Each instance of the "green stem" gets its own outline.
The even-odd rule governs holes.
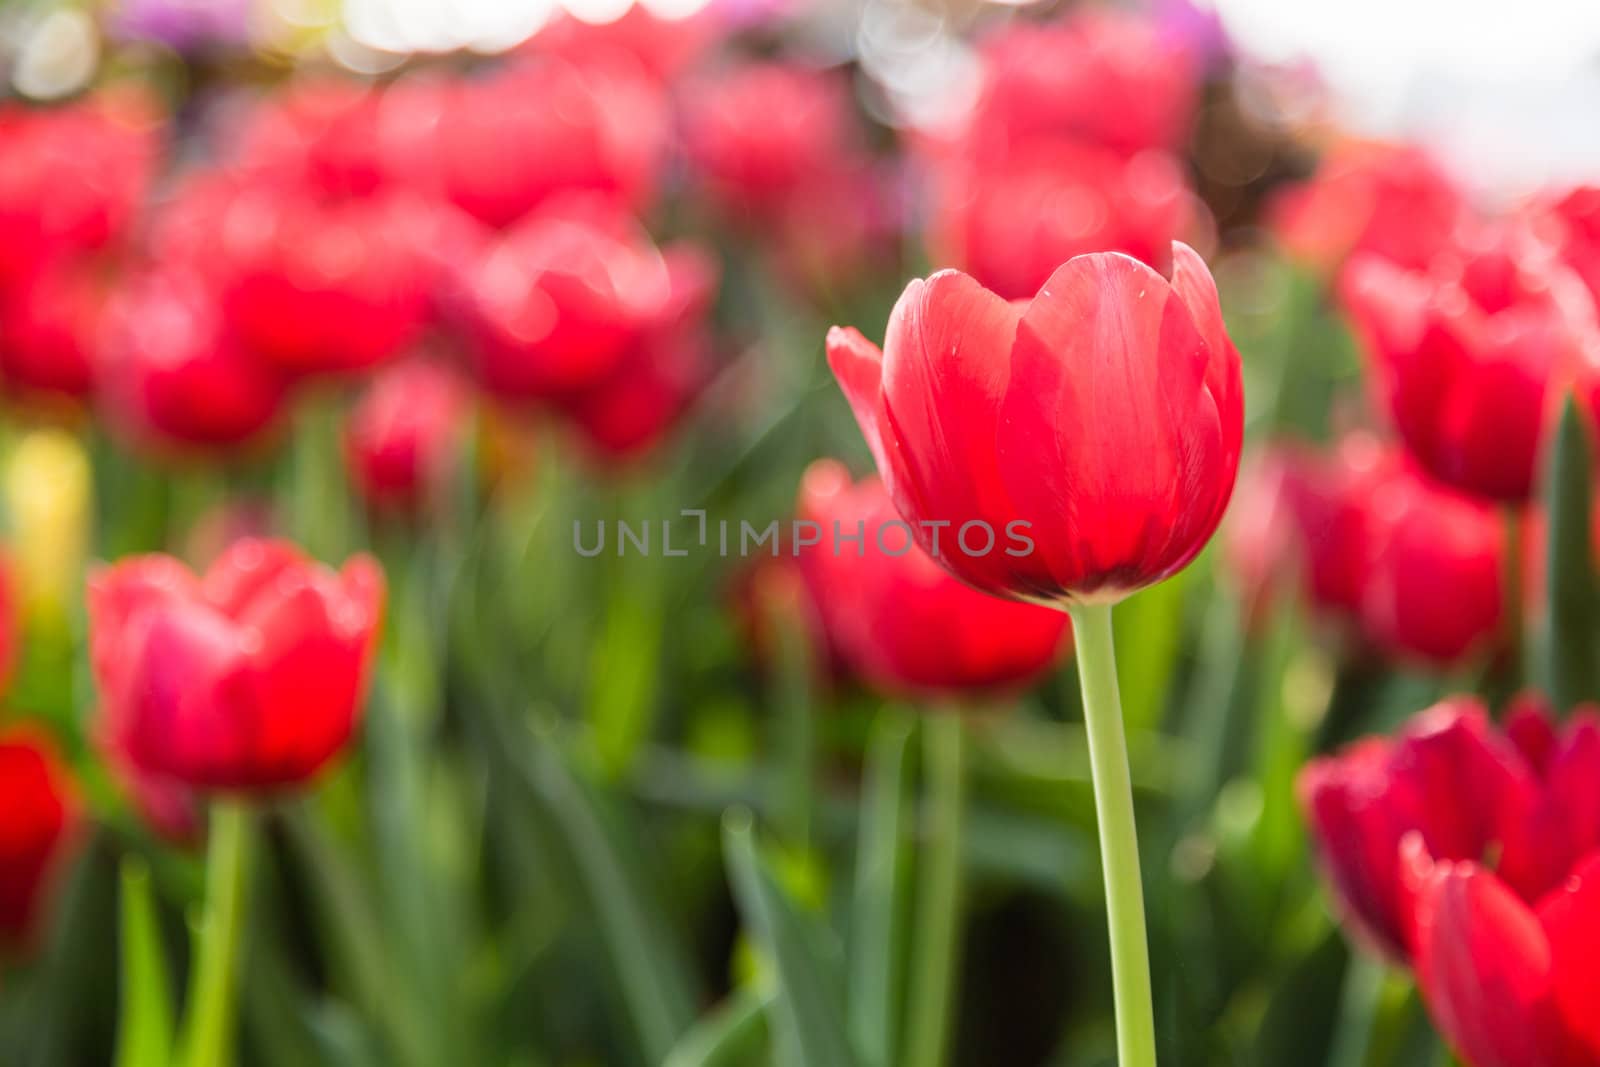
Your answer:
[[[945,1062],[950,1034],[960,929],[962,829],[964,800],[964,724],[957,713],[946,710],[927,719],[924,736],[928,794],[925,833],[919,853],[916,915],[909,992],[909,1013],[905,1067],[938,1067]]]
[[[1111,605],[1097,604],[1071,607],[1090,756],[1107,901],[1119,1067],[1153,1067],[1156,1061],[1153,1001],[1133,796],[1116,673]]]
[[[219,800],[213,803],[207,859],[205,911],[197,930],[197,958],[191,982],[184,1052],[188,1067],[228,1067],[232,1063],[239,977],[242,969],[241,951],[247,903],[251,845],[250,810],[235,801]]]

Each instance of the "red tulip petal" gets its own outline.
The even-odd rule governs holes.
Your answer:
[[[865,438],[880,475],[888,486],[894,485],[894,473],[888,461],[883,439],[882,412],[883,406],[882,391],[883,355],[880,349],[854,328],[834,326],[827,334],[826,345],[829,364],[849,403]]]
[[[1538,913],[1553,951],[1554,997],[1565,1024],[1587,1051],[1587,1059],[1581,1056],[1568,1061],[1590,1067],[1600,1062],[1600,958],[1600,854],[1595,854],[1576,868],[1564,886],[1550,894],[1541,902]]]
[[[883,401],[892,434],[904,469],[891,487],[898,501],[908,496],[918,502],[917,520],[946,521],[957,527],[971,519],[1003,523],[1012,517],[996,464],[995,433],[999,407],[1010,375],[1009,360],[1020,311],[960,271],[940,271],[924,281],[912,281],[897,303],[888,324],[883,361]],[[918,525],[919,543],[938,558],[955,557],[945,549],[934,553],[929,532]]]
[[[1557,1023],[1551,998],[1551,947],[1536,915],[1493,874],[1472,863],[1437,863],[1418,895],[1416,971],[1434,1020],[1450,1042],[1475,1067],[1567,1067],[1548,1055],[1553,1040],[1549,1028]]]
[[[230,618],[239,618],[249,611],[256,599],[268,593],[284,575],[308,564],[306,558],[298,547],[287,541],[252,538],[243,538],[230,545],[209,568],[203,580],[204,597]]]
[[[1019,327],[999,428],[1000,470],[1020,516],[1034,522],[1034,532],[1060,587],[1082,594],[1116,597],[1168,576],[1197,553],[1221,516],[1218,496],[1231,490],[1234,470],[1223,471],[1227,445],[1216,400],[1204,386],[1211,354],[1189,311],[1164,278],[1140,262],[1116,253],[1077,257],[1058,269],[1030,306]]]

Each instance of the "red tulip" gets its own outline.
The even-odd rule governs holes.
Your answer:
[[[288,375],[365,370],[395,355],[416,339],[430,310],[432,272],[417,244],[429,225],[430,205],[404,194],[334,201],[280,184],[244,183],[218,176],[191,182],[167,216],[158,253],[160,259],[199,264],[213,280],[226,322],[239,341]]]
[[[1370,355],[1378,396],[1406,445],[1429,472],[1449,485],[1494,500],[1520,502],[1530,497],[1553,393],[1600,365],[1600,338],[1592,303],[1571,274],[1548,254],[1515,234],[1492,232],[1481,241],[1441,254],[1429,272],[1416,272],[1370,255],[1351,261],[1342,290]]]
[[[586,63],[637,63],[664,86],[672,83],[714,45],[722,30],[718,13],[704,8],[684,17],[659,17],[644,4],[633,4],[617,20],[596,24],[563,14],[551,20],[525,45],[528,53],[559,56],[571,62]]]
[[[1523,834],[1516,824],[1529,818],[1539,790],[1537,776],[1512,742],[1493,730],[1479,701],[1459,696],[1419,714],[1397,738],[1364,739],[1335,756],[1313,760],[1300,774],[1297,791],[1344,919],[1364,942],[1399,962],[1409,959],[1413,902],[1402,878],[1400,844],[1408,834],[1417,834],[1440,859],[1477,859]]]
[[[1097,9],[1044,24],[1017,20],[979,45],[984,81],[976,104],[963,119],[959,135],[971,156],[994,156],[1038,135],[1063,136],[1098,144],[1128,155],[1147,148],[1177,148],[1185,140],[1198,98],[1200,71],[1196,56],[1181,38],[1167,33],[1154,20]]]
[[[369,196],[389,182],[403,161],[393,158],[395,148],[409,135],[399,127],[413,118],[403,105],[408,101],[403,91],[392,96],[352,81],[317,77],[292,80],[285,88],[264,99],[247,121],[239,145],[239,168],[275,184],[300,186],[331,196]]]
[[[1039,602],[1108,602],[1169,576],[1190,562],[1216,528],[1234,485],[1242,439],[1243,405],[1239,356],[1225,333],[1212,277],[1195,251],[1175,242],[1171,280],[1130,257],[1111,253],[1080,256],[1060,267],[1030,303],[1009,303],[960,272],[944,271],[909,285],[892,313],[883,352],[855,331],[836,328],[828,335],[829,358],[897,506],[916,530],[919,543],[957,575],[983,591]],[[981,522],[1000,535],[1020,528],[1035,544],[1019,556],[934,551],[933,538]]]
[[[1553,204],[1547,205],[1539,212],[1538,223],[1556,243],[1563,261],[1573,268],[1595,299],[1600,301],[1600,186],[1587,186],[1571,190]]]
[[[1291,256],[1330,273],[1354,253],[1372,253],[1408,269],[1425,270],[1470,214],[1464,190],[1426,152],[1413,146],[1355,143],[1335,150],[1311,179],[1282,193],[1270,212],[1272,229]]]
[[[48,737],[28,726],[12,726],[0,732],[0,838],[0,947],[25,946],[37,932],[41,912],[48,906],[50,886],[69,851],[80,816],[76,787]]]
[[[686,150],[722,211],[735,220],[763,225],[786,216],[791,203],[824,177],[845,170],[857,169],[864,150],[846,82],[833,73],[793,63],[760,62],[732,69],[694,85],[687,94],[684,123]]]
[[[159,156],[160,126],[146,99],[128,94],[105,93],[71,104],[36,110],[0,105],[0,142],[5,148],[0,170],[0,286],[20,281],[57,257],[104,247],[125,235],[146,195]]]
[[[1173,239],[1183,236],[1191,224],[1193,198],[1178,161],[1163,152],[1149,151],[1126,157],[1091,144],[1057,139],[1035,139],[998,160],[983,158],[941,170],[932,224],[936,258],[953,262],[1005,298],[1028,298],[1040,288],[1062,262],[1082,253],[1118,250],[1166,271]]]
[[[282,376],[245,349],[224,330],[213,295],[200,281],[177,270],[129,280],[107,311],[108,326],[99,366],[103,397],[111,412],[139,437],[153,444],[214,447],[245,444],[266,430],[280,411],[285,390]]]
[[[825,459],[810,466],[801,485],[798,518],[817,524],[818,542],[799,549],[800,569],[828,639],[849,669],[880,690],[906,695],[955,694],[1019,687],[1037,677],[1055,661],[1065,641],[1067,614],[1048,608],[999,599],[963,585],[917,546],[879,480],[873,477],[853,485],[843,465]]]
[[[101,698],[104,727],[110,737],[121,739],[129,760],[148,773],[201,789],[258,791],[304,783],[344,750],[358,722],[363,690],[382,610],[384,578],[373,559],[359,555],[337,573],[307,560],[295,547],[281,541],[237,541],[200,579],[169,556],[136,557],[99,571],[90,580],[91,661]]]
[[[113,281],[104,265],[80,257],[55,260],[12,288],[9,294],[0,294],[0,374],[8,388],[23,392],[57,393],[79,398],[88,396],[93,389],[95,352]]]
[[[1591,854],[1562,885],[1531,904],[1513,892],[1493,871],[1474,860],[1434,861],[1414,842],[1410,860],[1417,899],[1415,965],[1419,983],[1435,1023],[1469,1067],[1597,1067],[1600,1063],[1600,1029],[1594,1007],[1600,1000],[1600,851]]]
[[[442,190],[453,203],[489,226],[508,227],[553,196],[570,191],[602,192],[619,197],[638,210],[653,200],[661,175],[668,118],[660,87],[642,72],[617,64],[571,64],[551,57],[511,65],[484,79],[449,83],[435,89],[437,117],[433,124],[432,158]]]
[[[430,500],[437,500],[439,491],[446,483],[463,438],[471,401],[463,382],[444,365],[431,361],[417,360],[386,368],[372,381],[349,414],[345,429],[346,457],[354,486],[377,507],[413,510]]]
[[[1430,482],[1411,472],[1389,478],[1373,491],[1366,516],[1368,549],[1364,569],[1361,608],[1363,629],[1371,642],[1395,655],[1441,665],[1455,664],[1494,649],[1505,626],[1504,584],[1507,568],[1504,519],[1494,508]]]
[[[631,453],[650,444],[673,419],[703,381],[706,346],[702,322],[715,286],[715,266],[696,246],[681,243],[659,251],[633,219],[607,199],[571,197],[552,202],[504,236],[465,272],[462,300],[476,373],[487,390],[515,404],[541,400],[559,407],[602,453]]]

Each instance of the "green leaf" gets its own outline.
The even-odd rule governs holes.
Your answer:
[[[1544,483],[1547,530],[1545,585],[1546,608],[1541,637],[1542,677],[1545,689],[1556,710],[1563,711],[1583,701],[1600,698],[1600,586],[1596,579],[1592,533],[1592,434],[1572,395],[1565,400],[1555,436],[1547,454]]]
[[[734,896],[749,931],[775,969],[779,985],[768,1015],[780,1047],[799,1067],[855,1067],[856,1058],[846,1038],[842,1006],[836,997],[843,985],[815,948],[829,936],[793,906],[757,846],[751,814],[739,808],[724,817],[723,832],[725,855]]]
[[[886,711],[874,726],[868,748],[856,852],[855,875],[848,962],[849,1030],[867,1067],[888,1067],[895,1062],[904,995],[902,961],[905,926],[906,839],[909,819],[906,799],[907,751],[912,729],[902,716]]]
[[[1349,955],[1340,932],[1332,929],[1316,949],[1301,959],[1278,982],[1256,1037],[1253,1062],[1261,1067],[1278,1067],[1290,1063],[1305,1067],[1319,1067],[1326,1062],[1326,1054],[1340,1019],[1341,996]]]
[[[764,1045],[767,1032],[765,1020],[772,994],[750,985],[736,991],[687,1031],[664,1060],[663,1067],[737,1067],[754,1062]]]
[[[1124,721],[1131,732],[1154,730],[1160,725],[1184,632],[1186,592],[1193,572],[1191,568],[1119,604],[1114,624],[1117,635],[1119,689],[1122,695]]]
[[[168,1067],[171,1061],[173,1036],[172,995],[160,928],[147,867],[140,861],[129,856],[121,865],[120,947],[121,963],[121,982],[116,1067]]]
[[[637,843],[625,837],[621,820],[609,808],[606,798],[573,771],[551,738],[535,752],[531,774],[534,791],[561,830],[586,897],[592,905],[614,967],[614,971],[648,1061],[660,1062],[693,1020],[693,996],[686,967],[669,934],[671,927],[647,887],[656,883],[638,854]]]

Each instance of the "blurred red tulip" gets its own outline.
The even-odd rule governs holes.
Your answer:
[[[981,590],[1022,599],[1060,603],[1114,601],[1179,571],[1199,552],[1218,524],[1233,488],[1242,440],[1243,402],[1239,357],[1223,327],[1215,286],[1203,261],[1191,248],[1175,242],[1171,280],[1134,259],[1111,253],[1080,256],[1060,267],[1029,304],[1008,302],[956,270],[911,282],[893,310],[883,352],[854,330],[835,328],[828,337],[829,358],[900,512],[915,528],[919,543],[955,574]],[[1020,526],[1034,546],[1018,555],[934,551],[941,522],[949,535],[976,521],[1003,535]]]
[[[125,234],[142,206],[158,161],[161,137],[159,121],[148,100],[136,94],[106,92],[76,103],[34,110],[12,105],[0,106],[0,216],[0,286],[19,282],[59,256],[102,248]]]
[[[997,161],[981,157],[969,164],[944,168],[935,182],[936,195],[931,225],[935,259],[954,263],[1007,299],[1024,299],[1036,293],[1059,265],[1076,255],[1105,251],[1122,252],[1168,271],[1172,241],[1184,236],[1192,221],[1194,200],[1178,160],[1161,151],[1145,151],[1129,158],[1088,143],[1037,138]]]
[[[852,107],[848,83],[835,73],[793,62],[753,62],[724,72],[688,88],[684,108],[684,143],[692,163],[707,182],[708,191],[723,213],[735,222],[761,226],[784,217],[794,199],[825,176],[858,168],[865,146]]]
[[[56,259],[0,295],[0,376],[6,388],[24,393],[57,393],[79,398],[88,397],[94,386],[94,362],[104,314],[115,279],[105,264],[83,257]]]
[[[1600,338],[1593,303],[1569,271],[1522,233],[1486,230],[1437,255],[1429,272],[1413,271],[1373,255],[1352,259],[1340,287],[1370,356],[1376,395],[1410,451],[1433,476],[1464,491],[1497,501],[1524,502],[1533,492],[1540,448],[1554,397],[1571,382],[1593,379],[1600,362]]]
[[[1572,190],[1537,213],[1537,223],[1555,242],[1564,261],[1573,268],[1595,299],[1600,302],[1600,186],[1586,186]]]
[[[0,948],[26,947],[37,934],[42,912],[49,906],[50,884],[67,856],[80,816],[76,787],[48,737],[30,726],[12,726],[0,731],[0,832]]]
[[[1297,574],[1313,611],[1340,621],[1358,619],[1366,581],[1366,569],[1373,550],[1370,511],[1380,486],[1402,473],[1403,457],[1399,450],[1362,431],[1345,435],[1328,455],[1318,454],[1305,447],[1289,444],[1271,445],[1245,467],[1224,524],[1223,550],[1226,560],[1258,612],[1279,583]]]
[[[798,548],[801,572],[831,646],[851,671],[884,692],[913,695],[956,695],[1022,686],[1047,669],[1057,658],[1066,640],[1067,614],[1048,608],[1005,600],[976,591],[955,578],[918,547],[877,477],[853,485],[845,468],[834,460],[814,462],[802,481],[797,511],[800,519],[818,524],[819,542]]]
[[[1457,696],[1421,713],[1396,737],[1361,740],[1335,756],[1315,759],[1299,773],[1298,794],[1344,920],[1367,945],[1402,963],[1410,958],[1414,903],[1403,880],[1400,846],[1407,834],[1418,834],[1439,859],[1479,859],[1495,847],[1523,848],[1509,843],[1523,838],[1540,788],[1537,776],[1512,742],[1494,730],[1480,701]]]
[[[1590,855],[1563,884],[1532,904],[1516,894],[1491,869],[1474,860],[1435,861],[1414,841],[1409,859],[1417,900],[1415,965],[1419,983],[1436,1025],[1469,1067],[1600,1067],[1600,1028],[1594,1008],[1600,1001],[1600,850]]]
[[[353,485],[376,507],[412,511],[439,496],[439,491],[446,485],[464,435],[471,402],[465,385],[456,374],[441,363],[418,359],[386,368],[370,383],[348,415],[345,428],[345,450]]]
[[[106,334],[98,365],[102,396],[112,415],[147,443],[176,446],[233,446],[247,443],[267,429],[281,409],[285,389],[282,376],[226,333],[212,293],[201,281],[176,270],[129,279],[108,308]]]
[[[1361,611],[1363,631],[1373,644],[1392,655],[1448,667],[1487,653],[1497,646],[1507,626],[1504,585],[1507,575],[1505,520],[1495,508],[1431,482],[1414,473],[1400,473],[1373,489],[1366,516],[1368,545],[1362,587]]]
[[[489,391],[510,402],[544,401],[558,406],[603,453],[632,453],[652,442],[676,416],[703,381],[706,347],[702,322],[715,288],[716,266],[698,247],[683,242],[660,251],[627,212],[605,198],[577,196],[555,200],[506,234],[464,273],[462,301],[477,376]]]
[[[430,310],[432,272],[418,242],[429,231],[431,206],[405,193],[343,200],[325,198],[287,185],[239,181],[216,174],[191,181],[164,218],[156,255],[162,260],[200,265],[214,284],[228,326],[238,340],[288,375],[365,370],[395,355],[416,339]]]
[[[683,17],[662,17],[652,12],[645,4],[634,3],[618,19],[596,24],[563,13],[550,21],[524,46],[529,53],[558,56],[575,63],[637,63],[662,84],[671,84],[709,50],[724,31],[719,16],[705,7]]]
[[[958,135],[971,157],[1001,155],[1035,135],[1064,136],[1096,144],[1130,155],[1147,148],[1176,148],[1186,140],[1198,98],[1201,73],[1198,59],[1180,36],[1166,32],[1155,20],[1098,8],[1047,23],[1016,20],[978,46],[984,81],[976,105],[963,117]]]
[[[669,120],[663,92],[645,73],[617,63],[573,64],[551,57],[518,62],[484,78],[439,84],[435,90],[437,118],[424,126],[432,131],[430,155],[442,191],[455,204],[489,226],[508,227],[553,196],[568,191],[596,191],[618,196],[636,210],[650,205],[661,179]]]
[[[200,789],[259,791],[305,783],[344,749],[359,719],[364,687],[382,613],[384,576],[370,556],[356,556],[338,573],[306,559],[296,547],[281,541],[237,541],[200,579],[170,556],[134,557],[102,570],[90,579],[91,662],[102,701],[103,728],[143,771]]]
[[[1425,270],[1470,213],[1466,194],[1432,157],[1416,146],[1353,142],[1335,150],[1308,181],[1282,192],[1270,210],[1270,227],[1291,257],[1330,274],[1354,253],[1371,253],[1408,269]]]

